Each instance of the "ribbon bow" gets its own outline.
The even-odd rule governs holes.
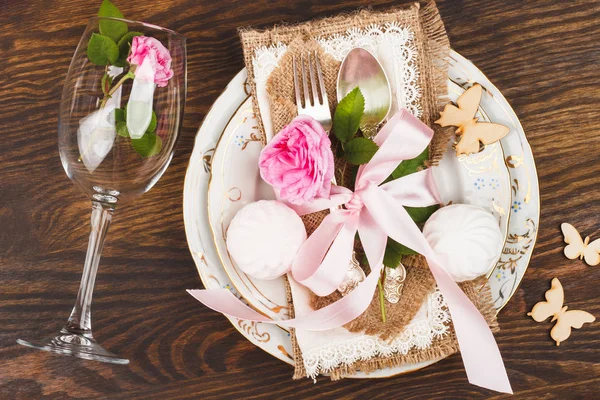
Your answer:
[[[502,392],[512,393],[502,359],[494,338],[484,318],[441,265],[422,233],[403,206],[421,207],[440,203],[430,168],[408,175],[385,184],[381,184],[402,161],[414,158],[424,150],[433,136],[432,130],[404,109],[391,118],[374,139],[380,148],[368,164],[361,166],[357,175],[354,193],[347,188],[334,186],[329,199],[321,199],[299,206],[291,206],[301,215],[343,205],[333,210],[301,247],[293,263],[292,272],[293,278],[321,297],[332,293],[343,281],[347,267],[351,260],[355,236],[358,232],[371,269],[370,275],[346,296],[331,305],[294,319],[274,321],[249,308],[241,302],[227,289],[188,291],[191,295],[210,308],[233,317],[307,330],[322,331],[342,326],[362,314],[369,306],[383,266],[383,258],[388,236],[424,256],[450,311],[468,378],[471,383]]]

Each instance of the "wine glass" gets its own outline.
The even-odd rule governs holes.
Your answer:
[[[186,39],[174,31],[149,24],[116,18],[95,17],[90,20],[72,59],[62,94],[59,118],[59,149],[61,161],[67,175],[92,201],[91,229],[83,273],[76,302],[70,316],[58,335],[42,340],[16,340],[20,344],[42,350],[110,363],[125,364],[130,362],[106,350],[94,339],[91,326],[91,305],[93,289],[103,246],[115,207],[146,192],[159,180],[171,160],[183,118],[186,89]]]

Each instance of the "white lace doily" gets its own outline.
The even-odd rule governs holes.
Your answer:
[[[417,52],[414,42],[414,34],[410,29],[393,22],[383,26],[371,25],[363,29],[354,28],[347,30],[344,35],[337,35],[327,38],[319,38],[318,41],[325,51],[339,61],[343,59],[351,49],[358,47],[365,49],[375,56],[381,63],[389,79],[393,98],[392,111],[396,111],[400,108],[407,108],[415,117],[420,117],[422,112],[420,104],[421,92],[418,83],[419,73],[416,64],[416,56]]]
[[[342,366],[349,366],[360,360],[367,360],[377,356],[390,356],[396,354],[406,355],[412,348],[423,349],[429,348],[434,338],[441,337],[448,333],[448,324],[450,316],[440,291],[436,290],[429,296],[416,317],[412,320],[401,334],[390,343],[382,340],[378,337],[366,335],[359,335],[351,339],[336,342],[334,338],[327,344],[302,352],[303,359],[307,377],[315,379],[319,374],[328,373],[333,369]]]
[[[280,59],[285,53],[287,49],[287,45],[280,43],[267,47],[263,46],[256,49],[252,60],[255,83],[258,86],[262,84],[265,84],[269,76],[278,65]]]

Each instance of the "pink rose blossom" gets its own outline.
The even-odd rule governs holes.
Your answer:
[[[149,57],[150,65],[154,74],[154,82],[160,87],[166,87],[170,78],[174,75],[171,65],[172,59],[168,49],[164,47],[160,41],[152,37],[140,36],[135,36],[132,40],[130,56],[126,60],[133,65],[141,66],[145,59]]]
[[[304,115],[300,115],[280,131],[262,151],[259,160],[261,177],[278,191],[280,199],[298,205],[308,202],[316,198],[328,198],[331,190],[331,183],[334,173],[334,160],[330,140],[327,133],[320,124],[311,117]]]

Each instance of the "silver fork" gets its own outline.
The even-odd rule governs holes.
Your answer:
[[[298,115],[309,115],[321,124],[326,131],[330,130],[332,126],[332,119],[320,63],[316,51],[307,54],[306,61],[304,55],[300,56],[301,72],[300,76],[297,64],[296,56],[293,56],[293,75],[297,108],[298,110]],[[303,95],[302,99],[299,81],[302,80]],[[310,81],[311,90],[309,94],[309,77]],[[307,77],[307,69],[306,65],[307,63],[309,75]]]

